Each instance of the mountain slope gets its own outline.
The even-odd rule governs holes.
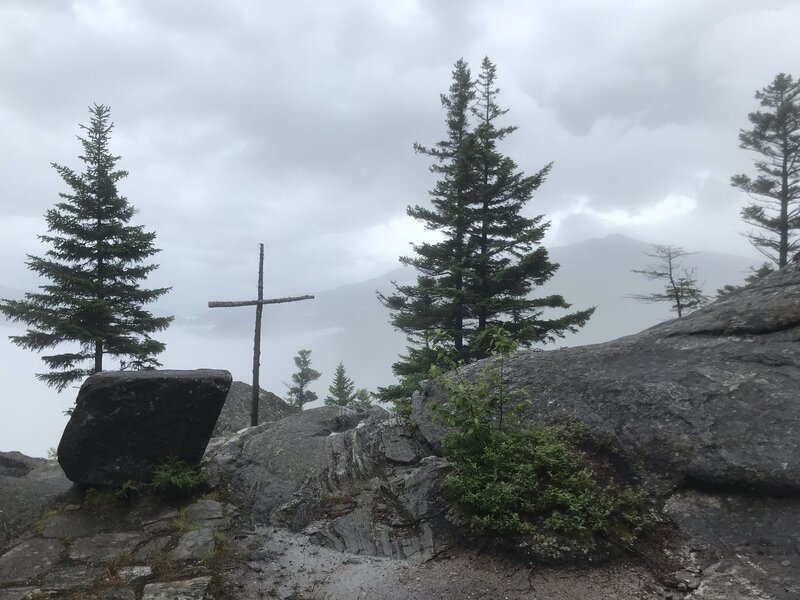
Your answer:
[[[374,279],[316,293],[314,300],[265,307],[263,315],[262,350],[260,373],[261,387],[283,397],[295,366],[291,358],[303,347],[312,350],[312,366],[323,374],[311,387],[323,402],[337,364],[341,361],[357,387],[374,388],[394,382],[390,366],[405,349],[405,336],[391,327],[388,312],[376,299],[375,290],[391,293],[393,279],[402,284],[414,281],[414,270],[401,267]],[[641,303],[630,299],[628,295],[656,290],[658,285],[630,271],[648,265],[646,253],[652,246],[619,235],[551,249],[551,258],[562,266],[551,282],[534,292],[538,295],[560,293],[577,309],[593,306],[598,308],[585,328],[544,349],[601,342],[640,331],[672,317],[667,306]],[[27,454],[43,456],[49,447],[56,446],[66,419],[60,412],[72,405],[76,388],[59,395],[36,380],[33,374],[43,369],[40,358],[7,342],[0,345],[0,378],[7,382],[6,396],[16,400],[8,402],[0,426],[0,450],[21,450]],[[235,380],[252,381],[254,308],[211,309],[191,319],[176,319],[169,329],[156,337],[168,346],[160,359],[166,369],[220,368],[230,370]],[[711,294],[725,283],[741,283],[753,261],[742,257],[700,252],[686,259],[687,266],[694,266],[705,293]],[[0,321],[0,337],[19,333],[23,327]]]
[[[408,268],[400,268],[370,280],[316,293],[315,300],[265,307],[263,329],[267,385],[280,395],[284,390],[279,381],[288,381],[292,370],[291,358],[300,347],[312,349],[312,364],[324,374],[315,388],[323,398],[337,362],[342,361],[358,387],[374,388],[392,381],[390,366],[405,348],[405,337],[389,325],[389,313],[375,298],[376,289],[388,294],[393,290],[392,281],[407,283],[414,281],[415,272]],[[623,236],[616,235],[551,249],[551,257],[561,268],[550,282],[534,291],[536,295],[561,294],[577,309],[596,306],[595,314],[585,328],[546,348],[597,343],[637,332],[673,317],[666,304],[647,304],[630,299],[629,295],[657,290],[660,285],[630,271],[647,266],[653,260],[645,255],[653,246]],[[245,358],[250,351],[255,310],[247,308],[208,311],[187,325],[221,344],[228,344],[235,339],[241,340],[241,360],[249,367]],[[699,284],[709,296],[724,284],[742,282],[752,261],[743,257],[712,253],[699,253],[686,257],[685,266],[696,268]],[[282,374],[278,382],[274,376],[273,370]],[[234,377],[249,379],[245,372]]]

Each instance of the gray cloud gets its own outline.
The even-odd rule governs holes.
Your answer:
[[[3,290],[31,290],[40,282],[24,266],[25,255],[43,252],[36,236],[45,232],[44,214],[65,190],[50,162],[79,167],[77,135],[91,102],[109,104],[116,127],[111,146],[131,175],[119,186],[138,210],[137,221],[157,233],[159,267],[148,284],[174,288],[157,308],[185,315],[200,313],[210,299],[241,299],[254,296],[258,242],[265,241],[267,296],[312,293],[379,275],[397,267],[397,258],[430,233],[404,216],[407,204],[425,203],[434,181],[427,158],[413,154],[412,143],[435,144],[445,133],[439,94],[448,89],[453,62],[463,56],[476,72],[484,54],[497,63],[507,122],[520,127],[502,147],[529,174],[553,160],[554,169],[527,209],[552,221],[546,241],[551,247],[618,232],[650,242],[759,257],[739,234],[744,228],[737,213],[747,199],[727,184],[732,173],[752,172],[752,158],[738,148],[737,133],[757,105],[752,95],[781,71],[792,72],[800,55],[800,5],[792,0],[612,0],[563,0],[558,3],[399,0],[391,3],[366,0],[277,2],[192,0],[108,2],[4,0],[0,6],[0,271]],[[288,335],[265,348],[266,379],[280,392],[298,346],[310,345],[328,372],[347,350],[333,337],[327,341]],[[171,343],[169,365],[178,367],[240,365],[237,377],[247,377],[249,341]],[[38,370],[39,358],[0,340],[0,356],[10,375]],[[73,398],[55,396],[28,378],[17,395],[41,395],[41,405],[66,408]],[[49,439],[55,439],[64,419],[49,424]],[[25,431],[11,415],[5,430]],[[371,345],[371,328],[357,343]],[[288,313],[270,310],[272,323]]]
[[[443,135],[443,115],[437,96],[448,88],[452,63],[463,55],[475,69],[485,53],[497,63],[509,122],[520,127],[503,148],[529,173],[552,160],[556,167],[529,209],[553,219],[549,243],[572,241],[601,232],[649,230],[638,216],[674,197],[687,197],[695,208],[679,218],[662,217],[660,235],[687,238],[687,222],[715,213],[729,230],[684,241],[685,245],[742,251],[737,212],[744,199],[726,187],[729,175],[750,168],[749,158],[737,148],[736,134],[754,107],[753,92],[767,83],[800,48],[794,33],[800,14],[791,1],[569,2],[545,6],[510,0],[494,3],[409,1],[389,4],[355,0],[341,3],[165,2],[96,3],[87,0],[70,3],[5,2],[0,8],[0,52],[15,59],[0,63],[0,123],[5,134],[0,142],[0,214],[12,237],[0,250],[0,261],[9,287],[26,287],[22,255],[40,250],[34,236],[45,231],[42,216],[64,187],[48,164],[52,161],[78,166],[77,126],[92,101],[109,104],[117,126],[112,144],[130,175],[120,187],[139,210],[137,220],[158,233],[160,268],[153,283],[175,287],[165,306],[183,312],[200,310],[209,296],[249,294],[258,241],[267,243],[269,283],[275,293],[322,289],[376,275],[397,265],[392,257],[409,252],[403,234],[423,235],[403,218],[407,204],[424,203],[433,181],[426,158],[413,154],[412,143],[434,144]]]

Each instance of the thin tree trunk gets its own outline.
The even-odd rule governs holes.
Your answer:
[[[104,286],[103,283],[103,252],[102,240],[98,239],[96,243],[97,260],[96,271],[96,282],[97,288],[96,293],[96,297],[99,301],[103,299],[102,291]],[[103,339],[95,338],[95,359],[94,372],[98,373],[102,371],[103,355]],[[101,218],[97,218],[97,230],[99,230],[102,224]],[[105,326],[105,323],[96,323],[97,326]]]
[[[783,142],[784,149],[783,156],[781,178],[781,190],[780,231],[779,262],[779,268],[784,267],[788,263],[789,231],[788,207],[789,201],[788,176],[788,141],[785,134]]]
[[[95,340],[95,359],[94,372],[97,373],[102,371],[103,345],[103,340]]]
[[[488,139],[483,139],[482,192],[483,198],[482,211],[480,259],[478,263],[480,270],[479,277],[481,298],[478,307],[478,331],[484,331],[487,325],[488,310],[487,301],[489,294],[488,269],[488,214],[489,210],[488,195],[488,187],[489,175],[487,149]],[[487,130],[490,122],[491,94],[491,85],[487,82],[485,86],[484,94],[486,98],[483,119],[484,126]]]

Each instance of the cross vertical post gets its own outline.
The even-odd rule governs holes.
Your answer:
[[[260,389],[259,377],[260,369],[260,355],[261,325],[263,309],[263,275],[264,253],[264,244],[260,242],[259,264],[257,296],[255,328],[254,343],[253,368],[253,379],[250,421],[250,426],[256,426],[258,422],[259,401]]]
[[[258,420],[260,389],[259,379],[260,365],[260,357],[261,325],[263,306],[267,304],[279,304],[314,299],[313,295],[267,299],[263,299],[263,278],[264,244],[260,243],[257,300],[233,301],[208,301],[208,308],[256,306],[256,314],[253,359],[253,381],[250,420],[251,426],[258,425]]]

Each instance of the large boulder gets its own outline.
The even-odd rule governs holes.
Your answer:
[[[371,475],[374,470],[374,455],[368,450],[370,428],[355,428],[370,417],[368,413],[338,406],[326,406],[308,410],[274,423],[251,428],[232,438],[217,450],[212,450],[206,458],[206,469],[216,469],[226,475],[233,501],[251,513],[256,521],[286,525],[299,529],[307,523],[306,515],[311,512],[309,507],[318,501],[320,495]],[[376,408],[373,419],[384,417],[386,412]]]
[[[253,387],[240,381],[233,381],[211,437],[221,437],[231,435],[242,429],[250,426],[250,421]],[[273,393],[259,389],[259,403],[258,424],[280,420],[285,417],[300,411],[296,408],[290,405]]]
[[[766,492],[800,492],[800,336],[800,265],[796,262],[756,284],[689,315],[609,343],[544,352],[522,351],[509,358],[503,368],[511,388],[523,389],[532,402],[527,418],[549,421],[580,421],[672,484]],[[437,447],[444,432],[431,418],[426,403],[445,401],[439,386],[430,385],[414,399],[412,417],[428,441]],[[486,362],[479,362],[464,369],[464,377],[475,377]]]
[[[307,527],[313,543],[357,554],[398,558],[429,557],[444,546],[449,527],[442,516],[445,510],[438,485],[449,468],[443,460],[432,456],[429,448],[407,425],[378,407],[362,410],[337,406],[324,406],[292,415],[280,421],[247,429],[208,451],[203,466],[210,479],[227,487],[227,494],[255,524],[281,525],[297,532]]]
[[[79,483],[91,485],[119,485],[127,481],[148,482],[156,466],[171,456],[194,465],[200,461],[212,432],[231,383],[231,373],[221,370],[153,371],[105,372],[90,376],[81,387],[71,418],[66,427],[58,448],[58,460],[68,478]]]

